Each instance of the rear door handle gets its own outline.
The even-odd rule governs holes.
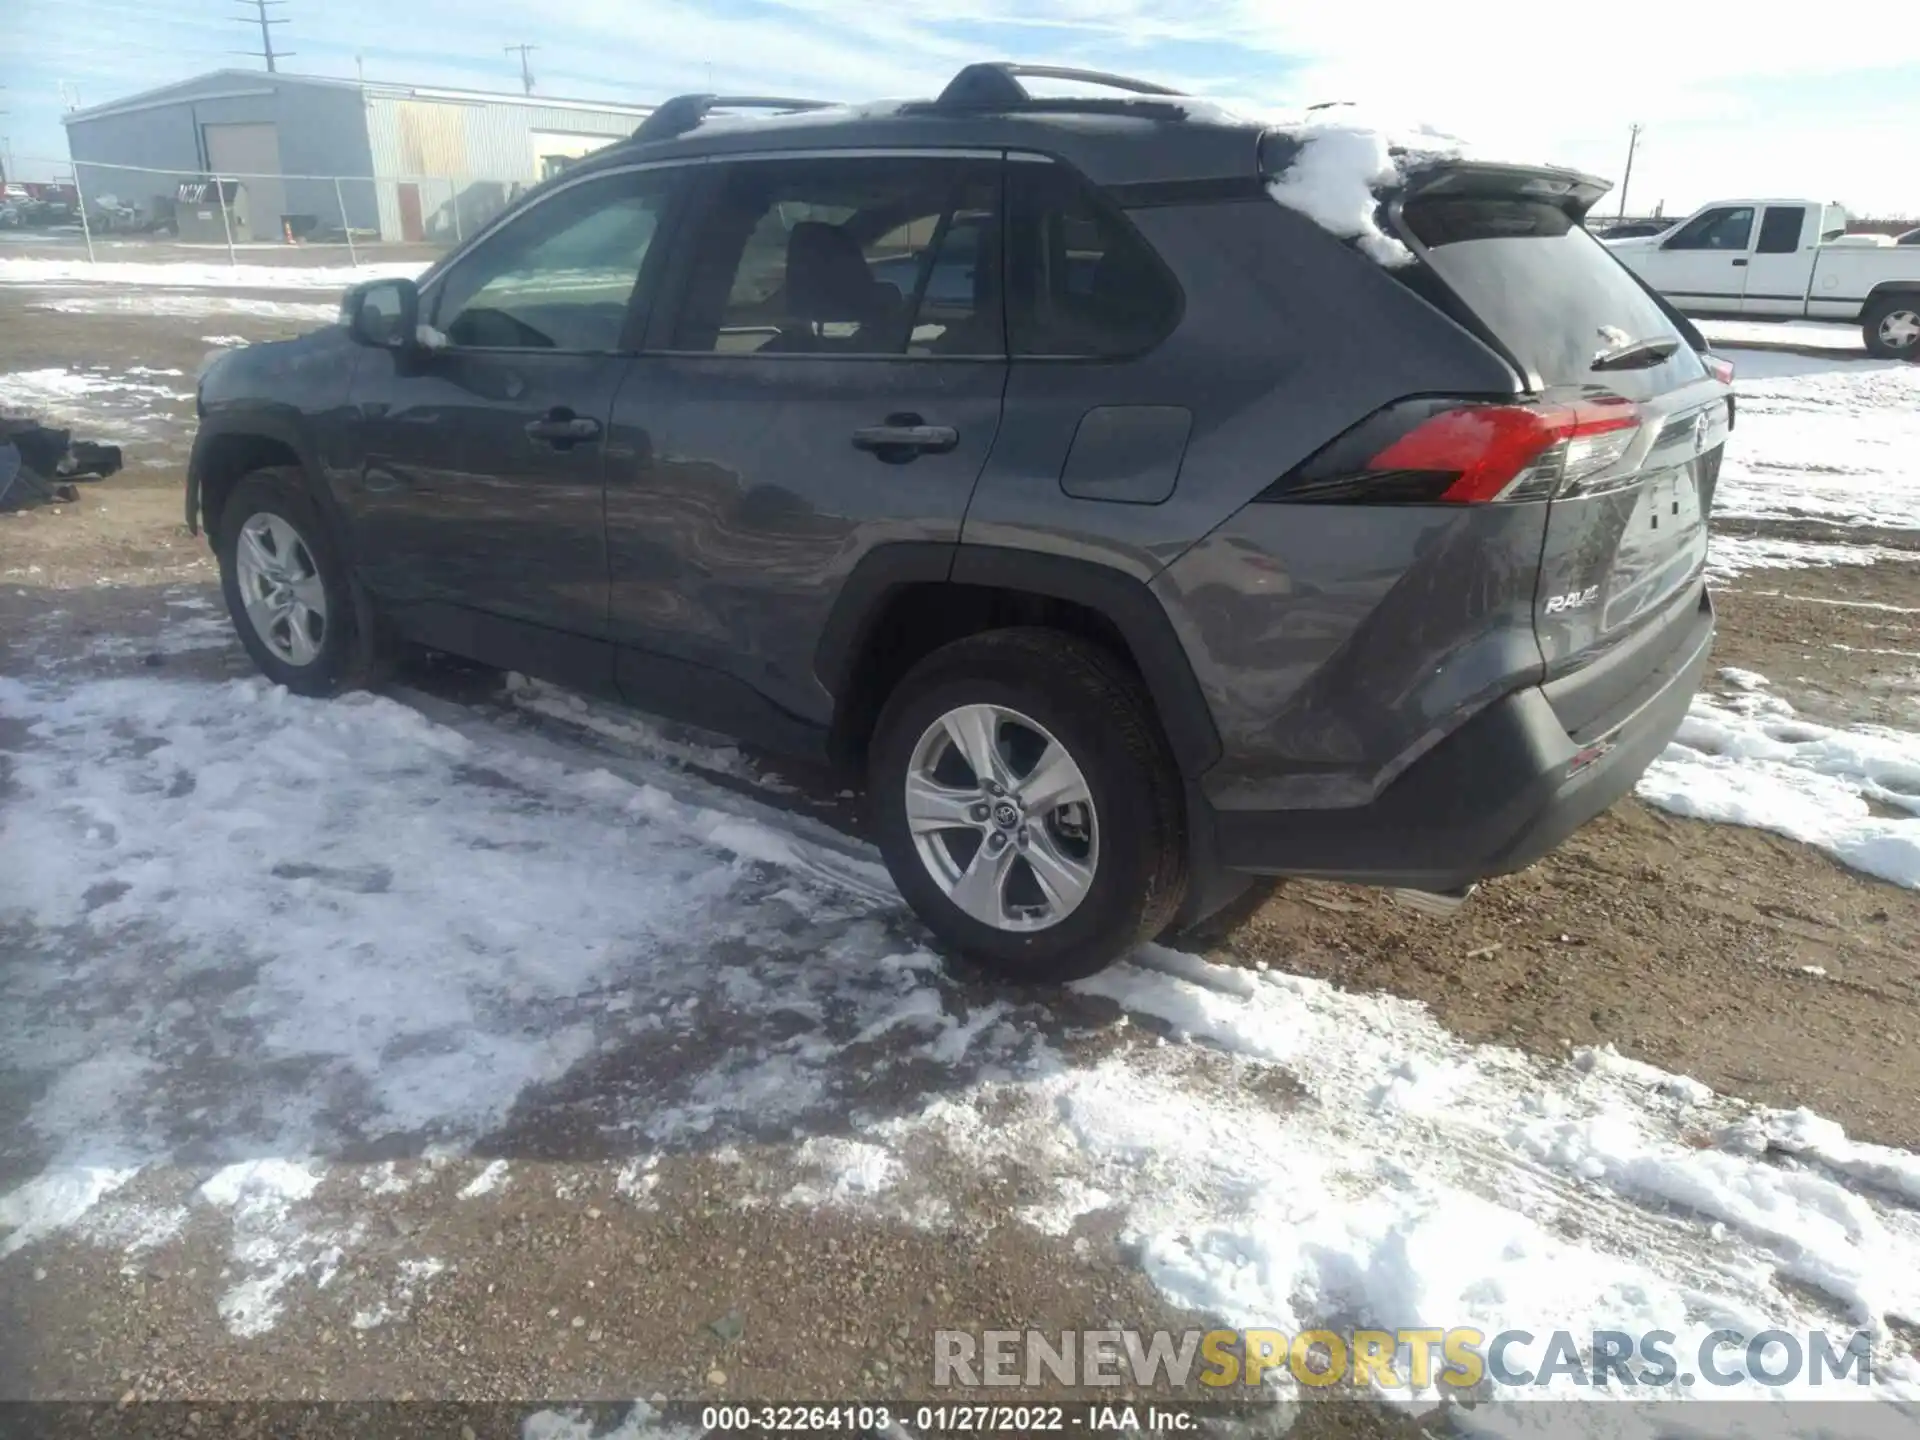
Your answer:
[[[947,453],[957,447],[959,436],[954,427],[925,424],[920,416],[912,414],[889,415],[884,424],[860,428],[853,432],[852,442],[856,448],[869,452],[890,463],[903,463],[925,453]]]
[[[560,450],[568,450],[577,445],[596,441],[601,437],[602,427],[597,420],[576,415],[570,408],[555,407],[545,416],[528,423],[524,431],[532,441]]]
[[[1732,261],[1733,267],[1737,268],[1746,267],[1749,263],[1748,258],[1737,258]]]

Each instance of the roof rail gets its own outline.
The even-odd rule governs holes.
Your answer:
[[[634,142],[648,142],[670,139],[693,130],[712,111],[718,109],[760,109],[784,112],[800,112],[830,108],[831,102],[793,98],[760,96],[735,96],[698,93],[675,96],[658,105],[635,130],[630,138]]]
[[[1064,80],[1103,86],[1140,95],[1160,97],[1180,96],[1180,91],[1146,81],[1104,72],[1077,68],[1007,62],[983,62],[965,66],[943,90],[934,105],[943,109],[997,109],[1018,107],[1031,103],[1035,98],[1020,82],[1020,77]]]

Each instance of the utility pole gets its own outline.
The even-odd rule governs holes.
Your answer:
[[[1637,121],[1630,126],[1630,139],[1625,171],[1621,185],[1617,218],[1624,217],[1633,162],[1638,140],[1643,128]]]
[[[510,54],[519,53],[521,61],[521,74],[524,95],[531,96],[533,92],[534,80],[530,70],[529,54],[540,47],[535,44],[524,44],[503,46],[503,53]]]
[[[284,5],[288,0],[236,0],[242,5],[257,12],[251,17],[239,17],[249,24],[257,20],[261,32],[263,50],[259,52],[235,52],[263,58],[267,72],[274,73],[277,69],[276,61],[280,58],[289,58],[294,52],[275,52],[271,36],[271,26],[289,23],[284,19],[270,18],[268,12],[269,6]]]

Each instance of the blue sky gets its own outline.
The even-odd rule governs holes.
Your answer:
[[[1696,0],[1657,5],[1544,6],[1536,0],[1357,0],[759,0],[294,0],[272,12],[292,22],[274,31],[288,71],[352,77],[359,56],[369,79],[513,90],[519,62],[501,47],[528,40],[539,93],[645,102],[679,91],[712,88],[860,99],[928,93],[968,59],[1007,57],[1089,65],[1147,75],[1242,106],[1278,109],[1324,100],[1350,100],[1468,137],[1490,153],[1578,165],[1618,181],[1630,122],[1646,126],[1632,184],[1633,210],[1664,200],[1669,213],[1730,195],[1805,195],[1844,202],[1856,213],[1920,214],[1920,31],[1907,0],[1847,0],[1842,21],[1810,44],[1798,9],[1778,14]],[[232,52],[259,46],[235,0],[0,0],[11,13],[0,122],[22,176],[45,176],[65,153],[61,85],[89,106],[222,66],[259,65]]]

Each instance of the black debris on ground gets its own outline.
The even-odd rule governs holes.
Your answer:
[[[72,439],[70,430],[45,426],[36,417],[0,414],[0,511],[17,511],[44,504],[72,503],[77,497],[76,482],[93,481],[117,473],[123,465],[120,447]]]

